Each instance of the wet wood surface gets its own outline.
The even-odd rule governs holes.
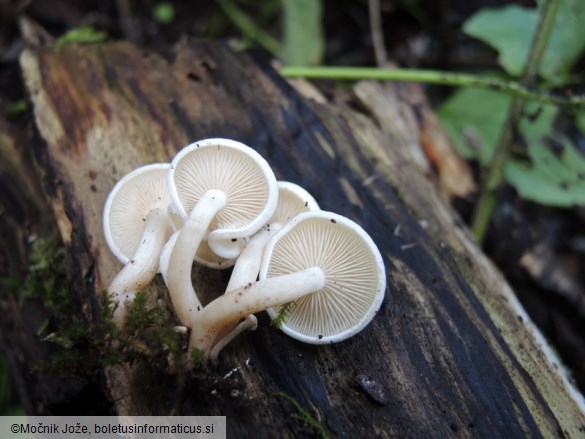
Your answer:
[[[294,415],[297,408],[282,393],[296,401],[334,437],[578,437],[585,433],[585,414],[546,345],[518,304],[509,286],[472,240],[468,231],[451,209],[427,165],[422,165],[410,148],[418,143],[426,147],[440,128],[429,123],[430,111],[419,86],[359,82],[345,98],[300,92],[277,74],[261,56],[234,52],[217,43],[185,41],[164,55],[141,50],[127,43],[28,49],[20,62],[34,112],[36,160],[43,175],[45,193],[68,254],[67,275],[87,322],[99,320],[101,313],[99,294],[121,267],[107,249],[102,232],[101,212],[108,193],[118,179],[141,164],[169,161],[182,146],[201,138],[224,137],[240,140],[256,149],[272,166],[278,179],[293,181],[310,191],[323,209],[340,213],[359,223],[373,237],[385,260],[388,282],[386,297],[379,313],[365,330],[343,343],[327,346],[309,346],[286,337],[261,316],[258,330],[242,335],[222,352],[219,364],[178,382],[176,376],[138,363],[104,370],[103,393],[109,398],[111,411],[120,414],[227,415],[228,437],[297,437],[318,432]],[[225,290],[228,272],[194,268],[195,290],[211,293]],[[158,278],[145,292],[164,301],[169,301],[163,282]],[[383,117],[388,112],[398,115],[394,124]],[[13,318],[3,317],[3,327]]]

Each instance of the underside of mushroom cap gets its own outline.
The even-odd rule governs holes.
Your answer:
[[[207,240],[203,240],[200,245],[195,256],[195,261],[207,267],[220,270],[229,268],[233,266],[236,262],[236,258],[229,258],[221,257],[211,249]]]
[[[149,212],[158,209],[165,212],[171,201],[167,186],[168,163],[157,163],[142,166],[130,172],[117,182],[107,198],[104,208],[103,221],[105,239],[111,251],[125,265],[137,247],[143,230],[143,226]]]
[[[298,215],[274,236],[266,247],[259,279],[264,279],[302,271],[311,267],[319,267],[324,272],[326,281],[323,289],[308,295],[282,308],[267,310],[273,320],[281,312],[285,313],[281,329],[289,336],[308,343],[316,344],[331,343],[341,341],[361,331],[372,319],[380,307],[384,297],[386,286],[385,270],[381,255],[369,235],[356,223],[340,215],[323,211],[312,211]]]
[[[278,181],[278,203],[275,211],[270,219],[270,223],[277,222],[283,224],[287,223],[297,215],[305,211],[320,210],[319,205],[310,193],[300,186],[294,183],[286,181]]]
[[[275,210],[277,201],[277,188],[276,179],[268,163],[253,149],[239,142],[227,139],[215,138],[196,142],[182,149],[173,160],[169,172],[169,188],[172,200],[180,214],[185,217],[208,190],[219,190],[225,193],[227,204],[215,216],[209,228],[209,243],[213,250],[218,252],[211,242],[222,242],[233,248],[238,247],[236,241],[254,233],[264,225]],[[234,252],[219,255],[228,258],[234,257]]]

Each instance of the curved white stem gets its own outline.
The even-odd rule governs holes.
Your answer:
[[[316,266],[303,271],[262,280],[232,291],[217,298],[207,305],[188,326],[192,329],[189,347],[189,353],[194,349],[201,350],[207,357],[217,340],[217,336],[236,322],[247,316],[271,307],[277,307],[322,289],[325,284],[325,277],[323,271]]]
[[[239,288],[256,281],[260,268],[264,248],[267,243],[274,233],[283,226],[279,223],[265,226],[248,240],[236,262],[228,284],[224,294],[229,295]],[[227,325],[222,331],[217,333],[216,338],[217,342],[213,347],[210,353],[210,358],[212,362],[216,362],[220,351],[238,335],[242,332],[248,329],[254,331],[257,327],[257,320],[255,316],[250,314],[240,323],[234,322],[231,326]]]
[[[199,201],[193,208],[180,231],[170,255],[166,274],[168,287],[172,303],[178,318],[183,325],[189,327],[191,322],[202,309],[201,303],[193,288],[191,278],[191,272],[194,258],[198,248],[211,222],[218,211],[226,205],[226,196],[222,191],[210,190],[203,195]]]
[[[161,274],[166,285],[168,285],[168,270],[170,258],[171,254],[180,232],[180,230],[174,231],[162,248],[159,260],[159,271]]]
[[[147,215],[138,246],[129,261],[115,277],[109,285],[108,290],[115,304],[113,319],[118,326],[123,327],[127,311],[127,305],[134,299],[135,295],[151,281],[156,274],[158,269],[160,252],[169,235],[170,229],[166,212],[161,209],[154,209]]]
[[[210,360],[215,363],[217,361],[220,351],[236,337],[241,333],[247,330],[256,330],[257,326],[257,318],[253,314],[249,314],[243,321],[238,324],[226,335],[222,337],[220,341],[215,344],[212,348],[209,355]]]
[[[255,282],[259,273],[264,247],[275,232],[280,228],[279,225],[266,226],[250,238],[243,249],[235,264],[228,284],[226,288],[226,295],[232,291],[244,286],[251,282]]]
[[[129,291],[122,296],[115,302],[114,307],[112,318],[114,322],[120,329],[124,328],[126,322],[126,318],[129,309],[129,305],[133,302],[135,298],[137,293],[134,291]]]

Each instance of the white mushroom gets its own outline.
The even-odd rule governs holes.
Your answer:
[[[278,201],[276,209],[266,225],[252,237],[248,238],[235,265],[226,289],[226,294],[251,282],[255,282],[259,272],[263,251],[266,244],[270,238],[297,215],[303,212],[310,211],[319,210],[318,204],[311,194],[298,185],[291,182],[283,181],[278,181]]]
[[[344,340],[361,331],[372,319],[379,309],[384,298],[386,286],[385,268],[379,251],[369,235],[356,223],[340,215],[334,215],[327,212],[313,212],[299,216],[297,220],[285,227],[277,237],[269,243],[260,273],[260,279],[274,278],[315,265],[323,270],[326,280],[324,288],[314,294],[305,296],[293,302],[284,310],[277,306],[267,310],[272,319],[276,318],[280,312],[287,312],[279,328],[286,334],[303,342],[315,344],[333,343]]]
[[[259,273],[264,247],[271,237],[295,216],[303,212],[320,209],[317,202],[305,189],[293,183],[284,181],[278,181],[278,203],[275,211],[269,220],[267,225],[251,237],[246,239],[246,243],[239,256],[232,272],[225,294],[232,294],[234,290],[256,281]],[[257,318],[253,315],[248,315],[243,321],[231,328],[226,328],[225,333],[218,334],[217,341],[210,354],[210,360],[216,361],[220,351],[224,347],[240,333],[248,329],[253,331],[257,326]]]
[[[182,325],[189,326],[202,307],[191,283],[191,269],[194,258],[203,240],[207,236],[210,247],[222,257],[230,259],[238,255],[244,238],[253,234],[268,220],[276,208],[277,198],[277,184],[273,173],[266,161],[255,151],[242,143],[226,139],[208,139],[191,144],[180,151],[172,161],[168,176],[170,194],[175,208],[184,221],[168,258],[166,278],[173,306]]]
[[[132,301],[137,293],[149,283],[158,271],[160,252],[171,231],[171,225],[166,211],[170,201],[167,185],[168,164],[151,164],[140,167],[129,173],[119,180],[110,193],[104,206],[103,221],[105,239],[112,253],[125,265],[111,282],[108,290],[114,302],[114,322],[121,328],[124,324],[128,302]]]
[[[360,331],[369,323],[381,305],[385,291],[385,271],[380,253],[367,233],[353,221],[330,212],[312,211],[298,215],[286,225],[270,240],[265,249],[260,272],[260,280],[217,298],[204,308],[193,325],[189,347],[190,351],[197,350],[208,356],[217,339],[217,335],[247,315],[270,308],[276,308],[291,302],[295,302],[285,320],[286,324],[281,328],[289,335],[308,343],[327,343],[340,341]]]

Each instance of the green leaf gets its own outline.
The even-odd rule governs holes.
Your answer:
[[[160,23],[164,24],[168,24],[174,21],[175,15],[175,10],[173,4],[168,2],[161,2],[156,4],[152,10],[152,15],[154,19]]]
[[[462,89],[452,95],[438,110],[438,115],[444,127],[458,151],[464,158],[477,160],[483,165],[487,165],[493,156],[493,152],[511,100],[509,96],[494,91],[479,89]],[[530,144],[541,141],[545,137],[551,135],[554,120],[558,112],[558,108],[552,105],[544,105],[532,102],[525,106],[525,116],[520,120],[519,128],[526,143]]]
[[[104,42],[107,38],[107,34],[104,32],[95,30],[95,29],[89,26],[84,26],[75,28],[68,31],[59,38],[56,43],[56,47],[61,47],[68,44],[94,44]]]
[[[493,91],[481,89],[465,88],[454,93],[438,110],[438,115],[443,125],[459,153],[466,158],[478,160],[483,165],[489,163],[495,147],[501,126],[504,122],[506,114],[511,98],[506,95]]]
[[[324,46],[322,24],[322,9],[321,0],[283,0],[284,24],[284,37],[282,53],[282,57],[287,65],[317,65],[321,63],[324,50]]]
[[[464,23],[463,30],[466,34],[479,39],[490,45],[499,52],[499,63],[510,75],[520,76],[525,63],[528,51],[538,20],[538,13],[536,9],[530,9],[514,5],[510,5],[505,7],[496,9],[483,9],[471,17]]]
[[[553,135],[553,123],[558,113],[558,107],[551,105],[544,105],[533,102],[529,102],[525,105],[524,112],[524,116],[519,123],[519,128],[527,144],[540,143],[545,137]]]
[[[538,23],[538,10],[514,5],[510,5],[496,9],[483,9],[466,21],[463,27],[464,32],[485,42],[499,52],[499,62],[509,75],[520,76],[527,57],[531,41]],[[585,48],[585,6],[584,0],[562,0],[556,18],[555,25],[539,68],[539,74],[548,81],[554,84],[560,84],[567,81],[569,72],[582,53]]]
[[[573,66],[579,59],[585,50],[585,1],[581,0],[561,0],[557,15],[552,33],[542,61],[540,65],[540,72],[542,77],[555,84],[560,84],[566,81]]]
[[[570,207],[576,205],[585,205],[585,158],[573,146],[568,140],[563,142],[563,150],[558,156],[542,143],[535,143],[529,147],[530,164],[517,161],[510,161],[506,168],[506,179],[518,192],[521,197],[541,204],[558,207]]]

